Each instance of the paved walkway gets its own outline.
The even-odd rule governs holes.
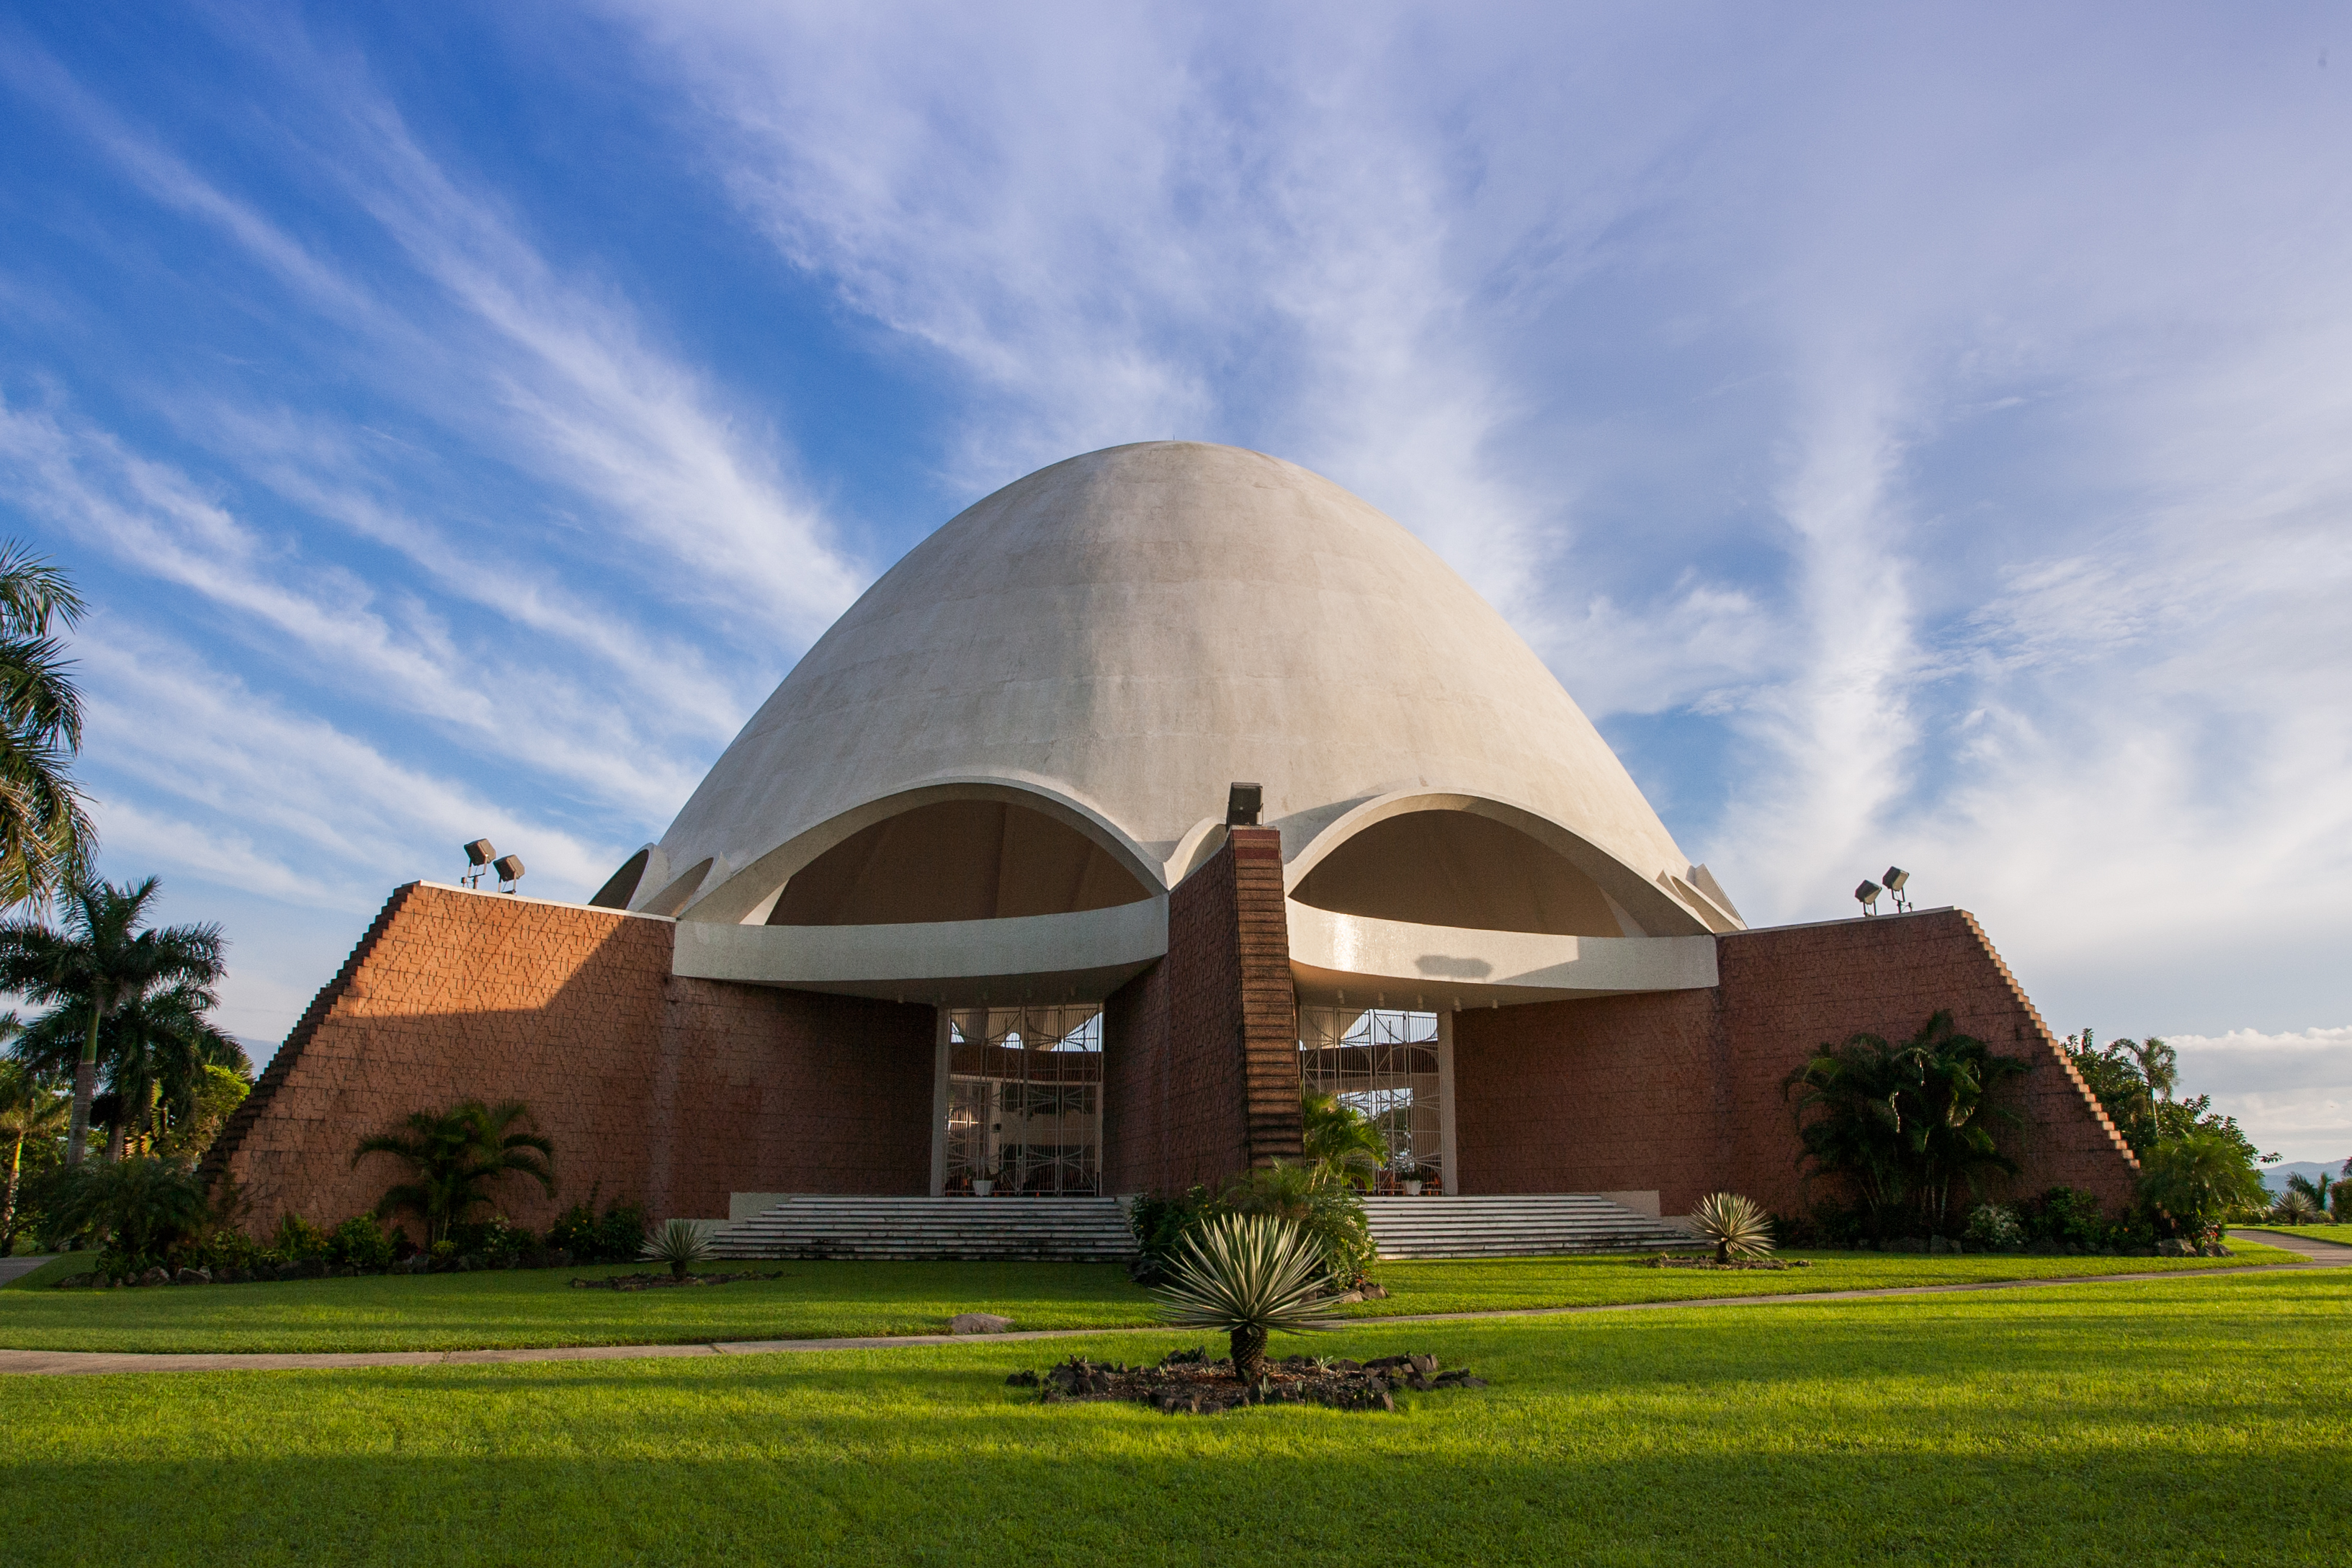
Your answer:
[[[2322,1239],[2254,1227],[2231,1227],[2232,1233],[2247,1232],[2250,1239],[2263,1244],[2299,1254],[2307,1260],[2326,1266],[2352,1265],[2352,1246]]]
[[[0,1259],[0,1285],[5,1285],[33,1271],[51,1260],[52,1254]]]
[[[156,1354],[0,1350],[0,1374],[53,1375],[335,1369],[510,1364],[803,1353],[862,1349],[894,1349],[1172,1333],[1164,1324],[1138,1327],[1030,1331],[982,1336],[913,1335],[636,1345],[518,1348],[446,1352]],[[1881,1299],[2128,1281],[2229,1278],[2251,1274],[2305,1270],[2308,1262],[2226,1269],[2155,1271],[1810,1292],[1796,1292],[1551,1308],[1350,1318],[1347,1329],[1679,1309],[1734,1307]],[[2312,1263],[2352,1265],[2352,1248],[2312,1241],[2329,1254],[2306,1253]],[[2263,1239],[2284,1245],[2302,1239],[2266,1236]]]

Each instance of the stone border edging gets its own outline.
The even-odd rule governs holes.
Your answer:
[[[0,1349],[0,1375],[59,1375],[179,1372],[327,1370],[767,1354],[866,1349],[926,1348],[1178,1332],[1158,1325],[1026,1331],[981,1335],[932,1334],[627,1345],[530,1347],[451,1351],[313,1353],[123,1353]],[[2100,1283],[2220,1278],[2352,1265],[2352,1247],[2331,1247],[2342,1256],[2307,1254],[2305,1262],[1799,1292],[1472,1312],[1358,1317],[1342,1320],[1343,1328],[1557,1317],[1612,1312],[1853,1301]]]

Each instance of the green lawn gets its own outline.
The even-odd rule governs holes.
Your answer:
[[[0,1347],[163,1352],[462,1349],[569,1344],[616,1344],[941,1333],[955,1312],[991,1311],[1011,1317],[1020,1328],[1094,1328],[1150,1323],[1152,1299],[1113,1265],[817,1262],[787,1264],[782,1279],[716,1287],[628,1293],[569,1288],[573,1270],[532,1270],[99,1291],[12,1288],[0,1291]],[[1620,1258],[1538,1259],[1382,1264],[1377,1271],[1391,1298],[1345,1311],[1355,1316],[1495,1310],[2179,1269],[2199,1270],[2295,1259],[2273,1249],[2245,1247],[2231,1260],[1817,1253],[1811,1269],[1728,1274],[1644,1269]]]
[[[2297,1225],[2266,1225],[2259,1227],[2233,1228],[2231,1232],[2232,1246],[2240,1238],[2259,1242],[2263,1231],[2273,1231],[2345,1244],[2352,1246],[2352,1225],[2338,1224]]]
[[[1228,1564],[1369,1559],[1418,1563],[1782,1564],[2340,1564],[2346,1550],[2335,1512],[2279,1502],[2335,1496],[2344,1482],[2352,1385],[2333,1374],[2352,1311],[2352,1270],[1862,1301],[1349,1330],[1310,1342],[1332,1354],[1430,1349],[1493,1380],[1489,1390],[1404,1396],[1395,1416],[1276,1407],[1212,1418],[1160,1416],[1133,1406],[1038,1406],[1002,1380],[1076,1346],[992,1343],[816,1354],[299,1373],[0,1379],[0,1533],[11,1563],[619,1563],[646,1562]],[[1136,1359],[1196,1339],[1172,1334],[1093,1343],[1098,1355]]]

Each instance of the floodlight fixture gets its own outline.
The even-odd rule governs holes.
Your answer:
[[[525,873],[524,863],[520,856],[510,854],[499,858],[494,863],[494,868],[500,881],[502,892],[511,892]]]
[[[486,868],[493,862],[497,852],[491,841],[485,837],[464,844],[463,849],[467,860],[468,869],[460,880],[467,887],[478,887]]]
[[[1875,915],[1875,902],[1883,890],[1877,883],[1865,879],[1855,887],[1853,895],[1863,906],[1866,916]]]
[[[1909,873],[1900,867],[1889,866],[1883,878],[1885,889],[1894,895],[1896,908],[1900,912],[1907,912],[1911,905],[1903,891],[1907,883]]]
[[[1226,820],[1227,827],[1259,825],[1261,816],[1263,790],[1260,782],[1237,782],[1230,785]]]

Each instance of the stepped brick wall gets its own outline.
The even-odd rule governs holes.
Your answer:
[[[1715,989],[1464,1011],[1454,1019],[1457,1155],[1465,1192],[1659,1189],[1664,1213],[1682,1213],[1705,1191],[1728,1186],[1783,1213],[1806,1207],[1793,1119],[1780,1083],[1819,1045],[1865,1031],[1898,1040],[1916,1032],[1937,1009],[1951,1009],[1958,1029],[2036,1064],[2000,1102],[2023,1119],[2001,1138],[2024,1170],[2006,1189],[2022,1195],[2063,1184],[2098,1193],[2112,1212],[2130,1201],[2137,1168],[2129,1153],[1973,916],[1959,911],[1933,912],[1731,934],[1718,938],[1719,985]]]
[[[730,1190],[921,1193],[928,1185],[934,1015],[931,1009],[672,977],[669,922],[413,883],[395,892],[343,967],[299,1021],[205,1162],[208,1174],[231,1174],[253,1206],[249,1227],[267,1232],[289,1209],[326,1224],[368,1209],[401,1172],[395,1159],[372,1155],[353,1169],[351,1153],[359,1137],[462,1099],[523,1101],[534,1129],[556,1143],[559,1191],[551,1199],[530,1181],[509,1179],[500,1204],[517,1221],[542,1227],[557,1209],[591,1194],[637,1198],[657,1216],[724,1217]]]
[[[1222,850],[1171,893],[1168,956],[1110,998],[1105,1019],[1104,1190],[1175,1192],[1197,1183],[1213,1185],[1247,1166],[1300,1154],[1296,1003],[1290,975],[1278,831],[1236,827]]]

